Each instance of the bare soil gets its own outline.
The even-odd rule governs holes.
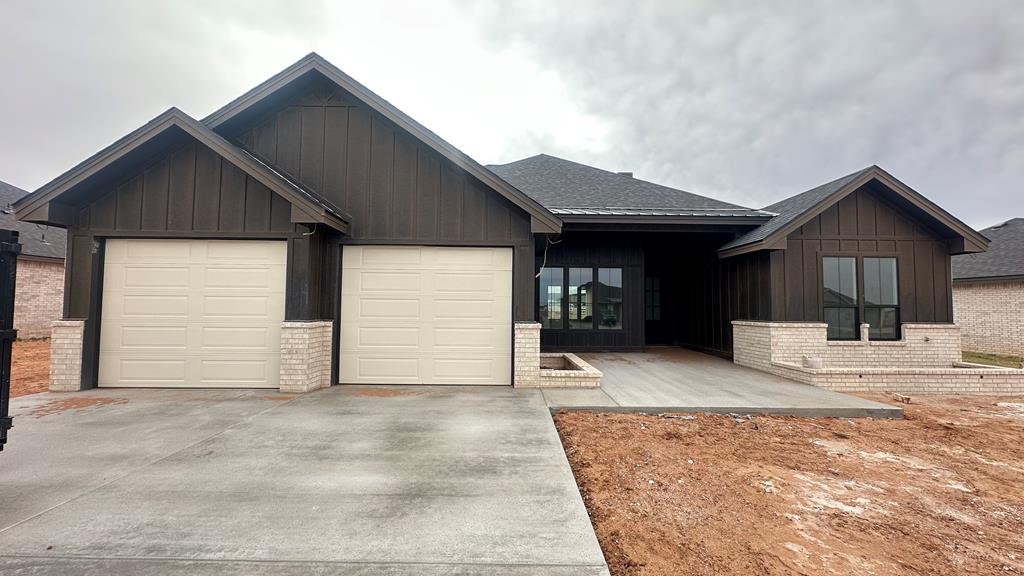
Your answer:
[[[649,415],[563,413],[555,420],[613,575],[740,574],[868,574],[879,575],[1024,574],[1024,398],[915,397],[905,407],[906,420],[859,420],[773,417],[736,418],[710,415]]]
[[[11,398],[46,391],[49,385],[50,349],[50,342],[47,338],[39,340],[33,340],[15,341],[12,346],[11,389]]]

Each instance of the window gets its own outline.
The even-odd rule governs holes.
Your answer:
[[[646,320],[652,320],[656,321],[661,319],[660,294],[660,279],[657,277],[647,277],[645,280],[645,316]]]
[[[562,318],[563,286],[563,268],[543,268],[539,278],[539,313],[538,318],[543,328],[554,329],[560,329],[565,326]]]
[[[569,268],[568,288],[567,292],[568,298],[569,329],[593,329],[593,268]]]
[[[891,257],[865,257],[863,261],[864,275],[864,320],[870,325],[869,334],[870,339],[897,339],[899,335],[899,316],[897,272],[896,258]]]
[[[827,337],[833,340],[852,340],[858,338],[858,304],[856,270],[856,259],[852,257],[823,257],[823,291],[824,319],[828,326]]]
[[[598,306],[598,329],[622,329],[622,268],[598,268],[598,288],[597,292]]]

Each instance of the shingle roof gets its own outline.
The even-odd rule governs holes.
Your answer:
[[[28,194],[28,192],[10,184],[0,181],[0,228],[19,231],[19,240],[22,245],[21,254],[30,256],[65,259],[66,233],[64,229],[18,221],[15,216],[11,205],[18,199]]]
[[[980,231],[991,241],[987,252],[955,256],[952,260],[953,279],[987,278],[1013,276],[1024,276],[1024,218],[1015,218],[1003,223]]]
[[[706,197],[613,172],[544,154],[540,154],[507,164],[487,166],[490,170],[556,214],[569,215],[643,215],[647,214],[662,215],[738,216],[743,215],[766,216],[759,211]]]
[[[719,250],[724,250],[741,246],[763,240],[776,231],[782,228],[809,210],[813,208],[854,180],[875,167],[866,168],[767,206],[761,210],[778,214],[761,226],[726,244]]]

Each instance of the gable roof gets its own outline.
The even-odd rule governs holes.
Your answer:
[[[983,253],[959,255],[952,259],[953,280],[962,280],[1016,277],[1024,278],[1024,218],[1015,218],[980,231],[991,240],[988,251]]]
[[[321,222],[341,231],[346,231],[351,217],[329,202],[225,139],[177,108],[171,108],[87,159],[34,192],[16,202],[14,208],[19,219],[43,223],[60,223],[48,204],[63,194],[73,191],[119,160],[162,135],[176,129],[194,138],[286,199],[301,212],[300,218],[292,221]]]
[[[809,220],[869,182],[878,181],[907,203],[953,235],[961,237],[962,245],[954,249],[960,252],[983,252],[989,242],[985,237],[879,167],[874,165],[767,206],[763,210],[778,214],[761,226],[724,245],[718,252],[720,256],[725,257],[762,249],[783,248],[786,237]]]
[[[66,231],[60,228],[20,221],[15,217],[12,206],[16,201],[28,194],[28,192],[10,184],[0,181],[0,228],[19,231],[19,241],[22,246],[21,255],[43,258],[64,260],[65,256],[66,242]]]
[[[730,217],[751,218],[751,225],[767,219],[771,214],[725,202],[662,185],[545,154],[541,154],[506,164],[487,166],[494,172],[526,193],[549,210],[569,221],[584,217],[717,218]]]
[[[214,130],[309,73],[319,73],[401,128],[409,133],[531,215],[542,223],[541,228],[557,231],[561,226],[561,220],[532,198],[495,174],[410,117],[314,52],[309,54],[295,63],[211,114],[202,120],[203,124]]]

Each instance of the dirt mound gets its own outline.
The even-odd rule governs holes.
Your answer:
[[[555,419],[613,574],[1003,574],[1024,573],[1024,414],[1019,399],[983,399],[915,398],[902,421],[781,418],[736,418],[702,415],[689,419],[617,414],[562,413]]]

